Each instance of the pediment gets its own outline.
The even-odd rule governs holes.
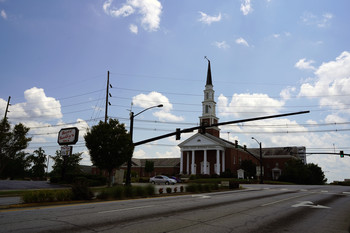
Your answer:
[[[183,142],[179,144],[179,147],[193,147],[210,146],[216,146],[221,144],[214,140],[202,134],[198,133],[199,134],[196,134],[191,137]]]

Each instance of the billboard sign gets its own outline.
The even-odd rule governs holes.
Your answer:
[[[70,127],[72,128],[64,128],[59,131],[58,136],[58,144],[61,145],[69,145],[76,144],[76,143],[78,140],[79,135],[79,131],[78,128],[74,127]]]

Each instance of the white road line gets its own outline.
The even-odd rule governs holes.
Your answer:
[[[303,194],[305,195],[294,196],[289,198],[283,199],[277,201],[264,204],[261,205],[261,207],[262,207],[274,204],[285,201],[301,197],[306,196],[311,194]]]
[[[134,207],[122,209],[113,210],[98,212],[100,214],[115,212],[127,211],[128,210],[140,209],[153,207],[155,205],[150,205],[148,206],[144,206]]]

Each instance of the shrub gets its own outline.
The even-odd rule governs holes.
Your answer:
[[[126,197],[131,198],[135,197],[135,189],[131,186],[126,186],[124,189],[124,193]]]
[[[198,185],[196,184],[190,184],[186,187],[186,191],[189,192],[194,192],[192,193],[198,192]]]
[[[229,184],[229,189],[238,189],[239,187],[239,183],[238,182],[230,181]]]
[[[97,196],[98,199],[105,200],[109,198],[110,198],[110,193],[106,190],[102,190]]]
[[[154,186],[149,184],[149,185],[146,186],[145,189],[148,196],[152,196],[156,193],[155,192]]]
[[[24,193],[22,197],[23,202],[26,203],[40,203],[44,202],[63,201],[67,201],[72,199],[72,192],[69,190],[39,190],[37,191],[29,191]]]
[[[178,192],[177,191],[177,187],[174,188],[174,193]]]
[[[206,184],[202,185],[202,191],[205,192],[210,192],[211,190],[212,185],[210,184]]]
[[[110,196],[115,199],[121,199],[125,198],[125,187],[123,186],[115,186],[117,187],[113,187],[111,190],[111,192]]]
[[[84,177],[80,177],[80,178],[75,179],[74,183],[72,186],[73,199],[76,200],[90,200],[93,196],[93,194],[89,188],[88,183],[88,179]]]
[[[73,195],[71,190],[56,190],[55,193],[56,201],[67,201],[72,200],[72,195]]]
[[[180,192],[183,192],[184,191],[184,187],[182,186],[180,186]]]
[[[168,187],[167,186],[166,191],[167,193],[171,193],[172,192],[172,188]]]
[[[146,189],[145,188],[140,186],[137,186],[135,187],[136,191],[135,189],[136,193],[136,196],[141,197],[145,197],[147,196],[146,191]]]
[[[159,188],[159,194],[162,194],[163,192],[163,188]]]

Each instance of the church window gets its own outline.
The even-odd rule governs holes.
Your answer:
[[[206,99],[210,98],[209,97],[209,93],[206,93]]]
[[[208,113],[209,111],[209,106],[207,104],[205,107],[205,113]]]

